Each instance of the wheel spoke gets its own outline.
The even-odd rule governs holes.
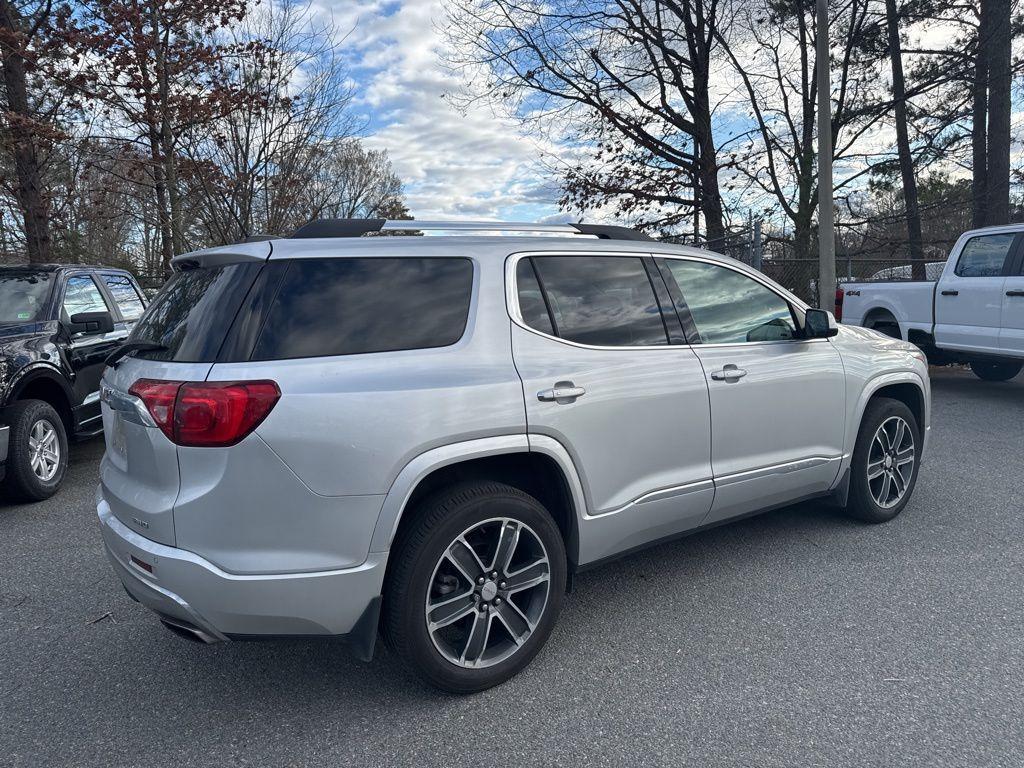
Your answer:
[[[895,486],[896,494],[897,498],[902,497],[902,496],[906,489],[906,482],[902,474],[896,468],[892,472],[892,480]]]
[[[520,645],[526,640],[533,629],[533,625],[516,605],[510,601],[506,601],[496,608],[496,613],[511,635],[516,645]]]
[[[459,620],[475,610],[476,605],[472,599],[473,590],[472,589],[454,597],[451,597],[431,605],[428,610],[428,628],[432,633]]]
[[[508,575],[508,569],[518,544],[520,529],[519,525],[512,520],[503,521],[494,558],[489,571],[495,571],[503,575]]]
[[[460,662],[471,665],[478,664],[486,649],[489,637],[492,613],[488,612],[477,612],[466,641],[466,645],[460,658]]]
[[[888,502],[891,486],[891,479],[890,475],[887,471],[883,476],[881,487],[879,494],[878,500],[881,505],[885,506]]]
[[[42,460],[39,455],[34,455],[30,463],[30,468],[38,475],[40,471],[39,468]]]
[[[867,476],[869,481],[873,480],[880,476],[884,471],[884,460],[878,460],[878,461],[869,463],[867,469]]]
[[[506,590],[510,595],[536,586],[549,580],[549,568],[547,558],[542,558],[508,575],[506,582]]]
[[[475,583],[476,578],[485,571],[484,567],[476,553],[463,537],[459,537],[452,544],[446,552],[447,559],[453,563],[467,581],[471,584]]]
[[[883,424],[876,434],[875,438],[878,442],[884,452],[891,450],[891,445],[888,433],[884,424]]]
[[[895,435],[891,444],[892,448],[898,450],[902,444],[904,439],[906,426],[905,422],[900,418],[896,423]]]
[[[898,452],[896,455],[896,465],[901,466],[913,462],[915,457],[915,451],[913,446],[910,447]]]

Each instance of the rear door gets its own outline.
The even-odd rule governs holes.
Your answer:
[[[135,352],[105,370],[101,393],[106,450],[100,472],[104,498],[120,521],[145,537],[169,545],[176,544],[172,511],[179,489],[178,447],[160,429],[140,399],[131,393],[132,386],[142,379],[181,381],[205,381],[246,294],[264,264],[261,260],[189,269],[173,275],[135,326],[129,341],[150,342],[164,346],[160,350]]]
[[[1014,357],[1024,357],[1024,239],[1018,241],[1013,266],[1008,275],[1004,284],[1004,293],[1001,316],[1000,347],[1004,352]]]
[[[836,479],[844,450],[846,389],[845,372],[838,352],[828,339],[805,340],[800,337],[794,307],[787,298],[766,283],[729,265],[692,258],[659,258],[683,316],[688,315],[696,333],[693,349],[705,372],[710,395],[712,434],[711,460],[716,489],[709,523],[828,490]]]
[[[585,490],[588,521],[581,534],[580,561],[587,562],[697,525],[709,510],[713,496],[710,460],[710,411],[707,389],[699,360],[682,340],[678,322],[669,327],[654,290],[660,279],[651,260],[638,255],[586,254],[511,256],[505,278],[509,283],[513,357],[523,383],[529,433],[554,438],[571,454]]]
[[[938,284],[935,299],[935,338],[937,346],[954,350],[977,351],[999,354],[1000,348],[1000,332],[1007,277],[1020,235],[1011,232],[975,235],[963,242],[952,269],[948,269]]]

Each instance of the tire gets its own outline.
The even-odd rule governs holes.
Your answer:
[[[887,336],[897,339],[902,339],[899,323],[887,322],[877,322],[871,327],[875,330]]]
[[[528,665],[548,639],[561,609],[566,587],[566,559],[562,535],[548,511],[533,497],[513,487],[493,482],[462,483],[438,493],[414,510],[415,521],[397,540],[391,554],[393,562],[384,590],[383,625],[385,641],[407,665],[428,683],[445,691],[462,694],[479,692],[510,679]],[[498,548],[501,541],[513,542],[506,569],[501,568]],[[440,627],[432,632],[428,626],[428,611]],[[478,629],[477,639],[484,638],[483,648],[470,643]],[[468,567],[460,570],[448,553]],[[499,578],[479,576],[497,570]],[[447,618],[458,615],[462,617],[445,625]],[[461,542],[471,543],[472,551],[462,548]],[[539,581],[533,586],[521,587],[531,581]]]
[[[44,500],[54,495],[60,487],[68,465],[68,440],[63,422],[54,408],[44,401],[28,399],[16,402],[6,409],[5,419],[10,428],[6,477],[4,483],[6,492],[12,497],[29,502]],[[43,435],[51,449],[48,454],[37,455],[34,449],[36,438]],[[46,457],[55,457],[55,462]]]
[[[869,402],[862,419],[851,464],[851,477],[847,513],[857,519],[871,523],[887,522],[899,515],[912,496],[918,474],[921,444],[920,427],[910,409],[902,402],[888,398],[876,398]],[[906,434],[896,432],[900,420],[903,424]],[[886,426],[885,438],[878,437],[882,426]],[[913,465],[899,464],[909,456]],[[901,484],[904,491],[897,497]],[[883,439],[888,439],[889,445],[884,444]],[[899,442],[894,448],[892,442]]]
[[[976,376],[981,379],[986,381],[1001,382],[1010,380],[1019,374],[1024,367],[1024,363],[1014,362],[987,362],[977,361],[970,364],[971,369]]]

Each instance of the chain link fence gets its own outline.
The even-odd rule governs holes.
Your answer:
[[[665,237],[663,241],[675,244],[694,246],[731,257],[760,271],[808,303],[816,306],[818,301],[817,285],[819,272],[819,261],[818,257],[799,258],[793,257],[791,244],[776,240],[768,241],[762,236],[761,227],[756,223],[751,227],[729,233],[723,238],[712,241],[700,239],[696,244],[692,236]],[[937,280],[946,262],[933,260],[913,262],[908,258],[841,255],[836,256],[836,276],[839,284],[848,282]]]

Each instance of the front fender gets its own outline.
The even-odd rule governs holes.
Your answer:
[[[879,373],[867,381],[863,387],[857,402],[851,413],[851,423],[847,431],[847,443],[843,465],[840,470],[840,475],[850,464],[863,416],[869,401],[882,388],[896,384],[911,384],[920,390],[922,398],[924,422],[921,426],[923,434],[922,456],[926,450],[930,426],[930,387],[920,374],[910,370]]]

